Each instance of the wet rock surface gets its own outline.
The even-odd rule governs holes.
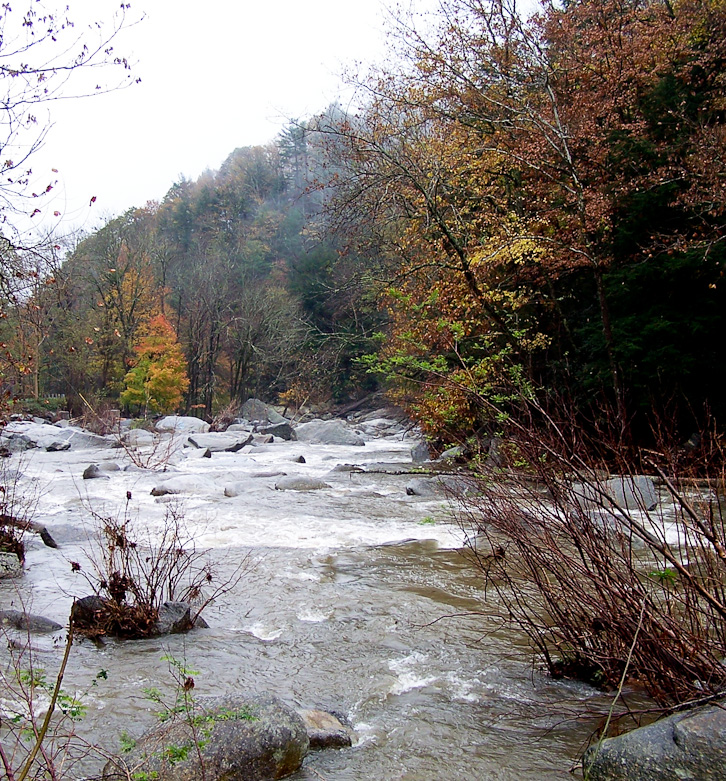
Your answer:
[[[279,479],[275,484],[275,489],[281,491],[315,491],[331,487],[328,483],[315,478],[300,476],[301,477],[287,476]]]
[[[307,730],[311,749],[345,748],[353,745],[354,731],[336,716],[326,711],[316,709],[299,711]]]
[[[0,610],[0,625],[9,626],[22,631],[42,633],[56,632],[62,629],[62,626],[53,620],[21,611],[12,609]]]
[[[195,730],[182,720],[170,726],[162,725],[141,738],[122,764],[109,762],[103,772],[103,778],[109,781],[120,781],[128,778],[128,767],[160,781],[196,781],[202,777],[207,781],[269,781],[289,776],[300,768],[309,748],[309,739],[305,725],[300,715],[275,696],[268,694],[251,694],[198,699],[193,712]]]
[[[673,715],[620,736],[604,740],[601,745],[592,747],[584,756],[583,764],[587,771],[588,781],[726,781],[726,707],[716,705]]]

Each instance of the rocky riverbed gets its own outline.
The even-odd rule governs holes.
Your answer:
[[[29,536],[24,575],[0,584],[0,609],[20,607],[65,624],[73,599],[90,593],[84,574],[91,571],[100,518],[126,514],[151,542],[163,533],[165,512],[172,505],[179,513],[197,550],[206,552],[221,579],[246,561],[243,579],[204,610],[209,629],[138,641],[77,642],[72,654],[65,684],[87,702],[87,716],[77,727],[87,739],[115,752],[122,731],[138,736],[156,723],[155,710],[143,693],[151,686],[173,690],[167,656],[182,659],[197,672],[195,693],[218,697],[249,690],[271,692],[296,708],[322,708],[344,714],[356,733],[352,748],[310,754],[295,779],[516,779],[565,779],[609,700],[595,689],[575,683],[553,682],[532,668],[524,639],[502,626],[495,607],[485,602],[481,578],[462,553],[465,534],[453,519],[445,494],[411,457],[421,440],[384,409],[330,426],[348,437],[343,443],[323,441],[323,434],[292,440],[241,428],[216,434],[178,430],[164,438],[128,437],[124,448],[114,439],[89,441],[74,433],[69,450],[35,447],[4,459],[6,474],[17,473],[16,486],[60,547],[51,550],[36,535]],[[41,664],[52,670],[60,661],[59,633],[32,637]],[[193,444],[188,438],[196,433],[207,437]],[[82,477],[91,465],[96,477]]]

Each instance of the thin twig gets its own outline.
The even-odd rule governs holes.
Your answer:
[[[69,659],[73,638],[73,613],[71,610],[68,633],[63,659],[57,677],[56,682],[46,714],[40,730],[37,735],[36,742],[31,751],[25,765],[18,776],[17,781],[22,781],[26,778],[46,736],[61,688],[65,670]]]

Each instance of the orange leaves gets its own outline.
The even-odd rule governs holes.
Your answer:
[[[137,355],[136,365],[125,377],[126,389],[121,395],[121,403],[142,409],[145,413],[149,411],[162,413],[172,411],[180,405],[189,384],[186,369],[186,361],[173,328],[165,317],[160,314],[153,317],[143,327],[144,334],[134,348]]]

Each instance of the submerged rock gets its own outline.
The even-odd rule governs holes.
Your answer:
[[[192,475],[184,475],[170,478],[154,486],[150,492],[152,496],[160,497],[171,494],[194,494],[203,493],[211,489],[211,484],[203,478]]]
[[[19,630],[23,631],[43,633],[54,632],[61,630],[62,626],[56,622],[44,617],[35,615],[12,609],[7,610],[0,610],[0,624],[7,625]]]
[[[589,781],[726,781],[726,709],[716,705],[673,715],[659,721],[617,737],[607,739],[588,750],[583,760]]]
[[[270,693],[199,698],[195,704],[194,719],[184,719],[156,727],[141,738],[130,753],[107,764],[102,777],[108,781],[120,781],[128,778],[127,768],[133,768],[136,776],[143,772],[145,778],[153,778],[159,781],[196,781],[202,777],[207,781],[269,781],[286,777],[299,769],[309,749],[309,739],[305,725],[299,714]],[[198,739],[203,729],[204,740]],[[189,721],[194,721],[195,729],[190,726]]]
[[[331,487],[328,484],[315,478],[300,476],[290,476],[284,477],[277,481],[275,485],[275,490],[313,491]]]
[[[98,479],[109,479],[108,475],[104,473],[98,464],[90,464],[83,472],[83,480]]]

